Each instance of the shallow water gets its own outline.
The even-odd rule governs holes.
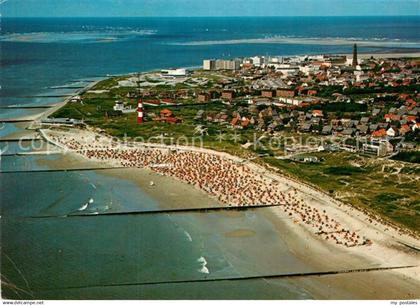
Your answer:
[[[99,172],[88,171],[84,172],[68,172],[0,174],[3,192],[2,219],[2,254],[12,259],[13,263],[7,259],[2,260],[2,270],[9,280],[23,288],[27,286],[37,295],[44,297],[70,297],[75,291],[61,289],[68,287],[111,285],[115,284],[159,282],[240,276],[313,271],[310,267],[295,258],[282,241],[281,237],[263,213],[256,211],[242,212],[186,213],[150,215],[133,215],[84,218],[71,218],[31,219],[27,216],[59,216],[75,212],[91,198],[95,199],[85,212],[106,211],[120,212],[156,209],[162,206],[133,183],[112,178]],[[135,298],[142,294],[144,298],[166,297],[152,293],[162,291],[175,298],[185,298],[185,290],[172,288],[167,285],[159,285],[163,287],[144,287],[132,290],[124,286],[108,288],[118,296],[124,291],[132,291],[123,298]],[[284,293],[277,292],[277,284],[257,283],[265,288],[253,291],[254,298],[310,296],[307,292],[280,280]],[[238,299],[255,281],[234,284],[233,292],[226,294]],[[93,287],[80,290],[80,296],[94,298],[103,288]],[[207,294],[198,292],[190,294],[207,298],[218,297],[209,290]],[[253,233],[246,236],[231,236],[237,230],[247,230]],[[197,287],[218,285],[201,283]],[[14,267],[19,266],[19,273]],[[45,291],[52,288],[59,290]]]

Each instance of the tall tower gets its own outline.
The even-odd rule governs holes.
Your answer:
[[[352,66],[355,67],[358,65],[357,50],[357,44],[354,44],[353,49],[353,59]]]
[[[137,122],[138,124],[142,124],[143,123],[143,119],[144,113],[142,100],[139,100],[138,104],[137,113],[138,113]]]

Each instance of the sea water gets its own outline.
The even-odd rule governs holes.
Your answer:
[[[262,211],[184,214],[135,215],[77,218],[64,216],[75,212],[90,201],[85,213],[133,211],[158,208],[162,205],[131,181],[115,178],[98,171],[77,171],[73,172],[0,173],[2,276],[25,291],[16,292],[2,286],[7,296],[22,298],[143,298],[148,299],[165,298],[262,298],[299,299],[312,297],[310,292],[285,280],[258,280],[171,284],[176,281],[315,271],[290,253],[278,232]],[[204,58],[232,58],[237,56],[336,53],[351,53],[353,41],[367,42],[359,51],[372,51],[417,47],[420,41],[418,30],[419,17],[376,17],[324,18],[100,18],[53,19],[31,18],[18,19],[3,18],[0,41],[2,51],[0,105],[20,104],[47,105],[62,100],[58,98],[37,97],[69,94],[75,90],[63,88],[109,75],[172,67],[200,66]],[[49,169],[46,162],[58,156],[5,156],[1,160],[2,171]],[[0,118],[28,115],[35,111],[0,109]],[[2,124],[0,135],[5,136],[20,130],[13,124]],[[340,42],[332,46],[323,41],[328,37]],[[8,152],[20,152],[16,144],[10,144]],[[163,282],[157,285],[134,285],[151,282]],[[36,216],[57,216],[50,218],[30,218]],[[320,43],[306,43],[307,38]]]

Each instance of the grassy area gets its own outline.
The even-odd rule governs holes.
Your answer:
[[[420,151],[411,151],[409,152],[400,152],[397,156],[393,157],[394,160],[398,160],[407,162],[420,164]]]
[[[395,169],[399,166],[390,161],[383,161],[361,157],[354,154],[339,152],[341,153],[317,153],[313,155],[323,158],[325,162],[314,164],[308,164],[270,158],[266,158],[264,161],[286,173],[315,185],[344,202],[376,212],[395,223],[401,224],[415,231],[420,233],[420,201],[418,195],[418,189],[420,189],[420,182],[416,179],[420,173],[420,169],[416,166],[402,165],[400,172]]]
[[[169,144],[192,145],[203,145],[204,147],[223,151],[243,156],[251,153],[239,145],[244,143],[254,141],[254,131],[250,129],[241,130],[229,128],[229,125],[222,126],[218,123],[200,122],[195,121],[194,118],[199,110],[203,110],[213,112],[219,112],[228,106],[218,102],[208,104],[194,105],[188,105],[180,107],[146,107],[146,112],[148,115],[153,114],[158,117],[162,109],[170,109],[176,117],[182,119],[182,124],[170,124],[162,122],[158,122],[148,117],[142,125],[137,124],[137,113],[123,114],[113,111],[114,99],[108,98],[94,99],[96,98],[85,98],[83,104],[77,103],[69,103],[51,116],[56,117],[66,117],[82,119],[91,126],[97,127],[106,131],[109,135],[121,138],[130,138],[138,141],[161,142]],[[206,131],[201,138],[200,132],[195,128],[201,124]],[[266,151],[262,152],[258,153],[267,153]]]

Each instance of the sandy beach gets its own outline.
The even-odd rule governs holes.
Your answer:
[[[124,166],[125,170],[108,170],[102,174],[133,182],[165,208],[207,207],[218,205],[239,205],[251,206],[264,203],[267,207],[264,212],[294,255],[318,271],[344,270],[365,268],[415,266],[391,271],[378,271],[322,276],[288,279],[303,287],[320,299],[419,299],[418,288],[420,279],[418,263],[420,258],[419,251],[409,247],[420,249],[420,243],[418,239],[380,221],[352,207],[338,201],[310,186],[243,159],[225,153],[194,147],[171,146],[143,143],[116,143],[92,130],[64,129],[45,129],[40,132],[46,140],[67,153],[55,160],[37,161],[51,168],[61,169],[89,167]],[[380,58],[405,57],[420,57],[420,53],[359,54],[361,58],[373,56]],[[240,238],[253,236],[252,227],[225,233],[229,238]],[[67,100],[30,119],[35,120],[47,117],[66,104]],[[32,135],[32,131],[25,130],[7,136],[11,138]],[[27,128],[29,123],[18,123],[20,127]]]
[[[111,171],[110,175],[134,181],[153,197],[173,207],[183,207],[200,201],[200,206],[212,205],[216,202],[227,205],[235,202],[214,191],[195,185],[176,170],[169,170],[165,167],[149,166],[153,163],[140,165],[119,159],[118,155],[101,155],[104,150],[116,150],[124,154],[135,149],[137,154],[152,154],[158,152],[157,157],[164,151],[172,150],[171,155],[175,156],[174,164],[186,155],[192,154],[201,158],[214,158],[218,162],[227,163],[231,170],[237,168],[240,177],[252,175],[254,182],[263,193],[255,193],[263,197],[246,202],[250,207],[257,202],[273,205],[266,210],[267,216],[285,240],[290,250],[299,258],[323,271],[378,267],[417,266],[419,259],[418,252],[403,245],[419,247],[419,242],[416,238],[402,233],[398,229],[377,221],[359,211],[336,200],[304,184],[279,175],[257,165],[227,154],[204,149],[189,147],[169,147],[153,144],[130,143],[130,147],[122,145],[110,144],[109,139],[89,131],[74,130],[70,131],[42,130],[42,134],[50,141],[66,149],[70,149],[70,154],[89,162],[118,166],[123,165],[129,167],[129,175]],[[349,291],[356,293],[351,298],[381,299],[394,298],[415,298],[419,296],[415,288],[418,284],[420,267],[388,271],[380,271],[321,277],[317,279],[329,286],[330,290],[313,287],[313,281],[299,280],[311,290],[317,291],[320,298],[348,298]],[[264,186],[267,182],[272,190],[273,201],[264,195]],[[230,233],[236,236],[252,234],[248,231]],[[89,149],[82,144],[86,139],[95,139],[94,143],[89,140]],[[384,292],[379,288],[384,285],[395,287]],[[241,186],[235,184],[230,191],[235,194]],[[236,204],[244,204],[242,200],[249,197],[238,197]],[[184,199],[191,193],[195,194],[191,201]],[[182,170],[189,169],[181,163]],[[92,156],[92,147],[97,150]],[[370,285],[373,289],[366,289],[366,285]],[[220,179],[225,179],[217,174],[213,173]],[[319,223],[323,223],[323,227],[319,228]],[[149,185],[153,180],[154,186]],[[191,186],[195,189],[192,193]]]

